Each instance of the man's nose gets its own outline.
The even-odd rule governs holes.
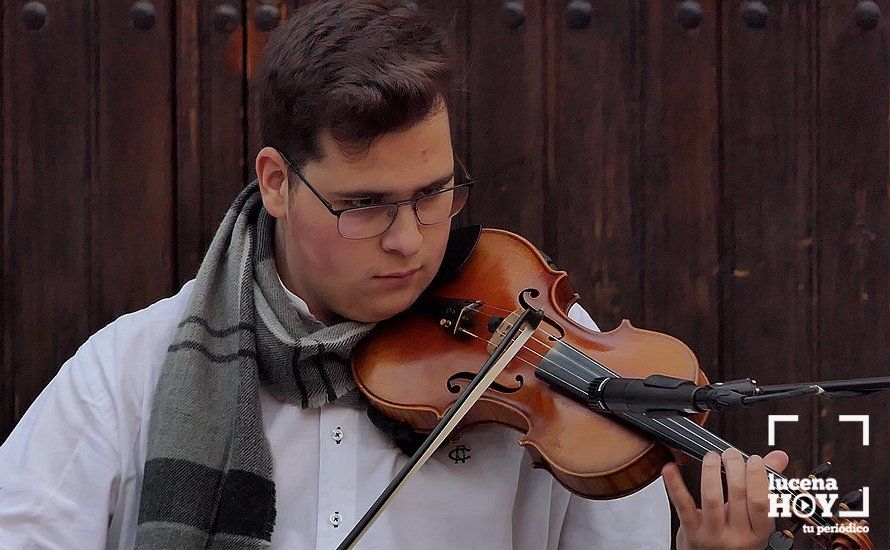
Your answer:
[[[382,244],[383,250],[398,252],[405,256],[411,256],[419,252],[423,239],[419,226],[419,222],[411,204],[401,205],[392,224],[387,231],[383,234]]]

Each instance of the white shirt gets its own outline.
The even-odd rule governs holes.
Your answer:
[[[120,317],[91,336],[42,391],[0,449],[0,549],[130,549],[134,545],[152,399],[167,349],[192,295],[194,280],[187,282],[176,295]],[[466,432],[459,441],[439,450],[395,498],[358,544],[360,550],[485,548],[490,549],[644,549],[670,547],[670,511],[661,478],[633,495],[610,501],[590,501],[571,494],[544,471],[532,469],[526,452],[516,444],[520,435],[506,428],[484,427]],[[306,410],[279,402],[263,390],[261,394],[262,421],[273,453],[277,517],[271,545],[273,549],[334,549],[408,459],[361,411],[333,404]],[[568,314],[579,323],[595,329],[596,325],[577,304]],[[308,313],[307,304],[284,288],[296,306]]]

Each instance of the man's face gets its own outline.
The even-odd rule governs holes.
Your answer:
[[[286,163],[276,168],[275,149],[265,148],[257,158],[257,168],[266,209],[276,218],[276,266],[284,284],[306,302],[313,314],[325,323],[335,322],[338,317],[366,322],[384,320],[408,308],[429,284],[440,266],[450,230],[450,221],[430,226],[420,225],[410,205],[403,205],[389,229],[381,235],[361,240],[346,239],[338,233],[337,220],[295,173],[290,172],[288,183],[296,189],[290,194],[285,186]],[[384,135],[374,141],[366,155],[346,157],[325,132],[320,137],[324,159],[307,163],[300,172],[335,209],[418,197],[433,182],[452,175],[455,169],[447,112],[443,111],[407,130]],[[400,277],[392,275],[415,271],[412,275]]]

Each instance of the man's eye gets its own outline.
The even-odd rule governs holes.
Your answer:
[[[342,208],[356,208],[373,206],[378,202],[376,197],[369,197],[367,198],[362,198],[354,199],[343,201],[343,205]]]
[[[425,189],[421,194],[424,195],[428,195],[436,193],[441,191],[453,184],[453,180],[448,182],[447,182],[432,188]]]

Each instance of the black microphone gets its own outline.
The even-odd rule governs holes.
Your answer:
[[[690,380],[661,375],[652,375],[644,379],[616,377],[602,377],[592,380],[588,387],[587,403],[590,408],[613,413],[641,413],[663,411],[681,412],[691,414],[712,410],[717,411],[748,405],[746,398],[758,393],[755,383],[749,379],[699,386]]]
[[[591,409],[614,413],[678,412],[692,414],[708,411],[721,411],[732,408],[814,394],[832,398],[858,397],[885,390],[890,390],[890,377],[879,377],[767,386],[760,386],[749,378],[698,386],[690,380],[662,375],[652,375],[644,379],[617,377],[595,377],[588,385],[585,397],[583,388],[572,385],[560,384],[558,378],[542,376],[544,379],[566,390],[577,399],[585,400]]]

